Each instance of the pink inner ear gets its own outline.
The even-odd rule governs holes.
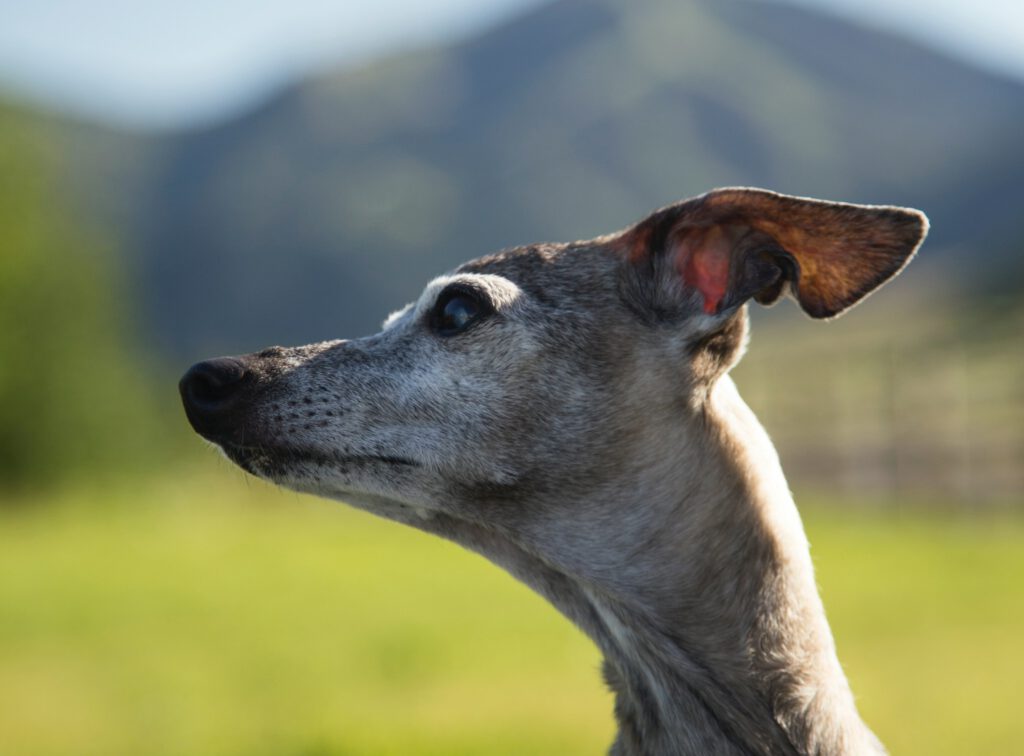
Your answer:
[[[697,289],[703,296],[703,309],[706,314],[715,314],[728,289],[730,254],[732,243],[727,232],[719,226],[712,227],[689,233],[681,242],[676,259],[676,266],[687,285]]]

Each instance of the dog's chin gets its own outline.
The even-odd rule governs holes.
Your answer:
[[[221,443],[219,447],[228,459],[252,475],[293,490],[334,498],[358,493],[361,487],[351,485],[362,479],[386,480],[402,470],[409,470],[421,467],[418,462],[404,457],[378,454],[352,454],[344,455],[294,447]]]
[[[413,503],[383,492],[365,490],[375,485],[361,486],[357,479],[366,476],[378,483],[400,470],[416,469],[422,465],[406,458],[372,455],[336,456],[307,453],[294,449],[283,450],[263,447],[219,445],[225,456],[248,473],[289,490],[335,500],[382,517],[420,528],[437,513],[435,509],[421,502]]]
[[[277,466],[274,462],[272,455],[262,447],[243,446],[227,443],[216,443],[217,448],[232,462],[253,476],[276,482],[274,472]]]

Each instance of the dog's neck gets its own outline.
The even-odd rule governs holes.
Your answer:
[[[633,450],[640,462],[633,477],[617,478],[606,491],[591,491],[568,506],[544,508],[551,516],[498,527],[488,520],[474,522],[439,514],[423,519],[401,512],[394,517],[478,551],[544,596],[595,641],[605,656],[605,677],[615,693],[620,732],[611,752],[617,756],[640,754],[861,753],[884,752],[877,740],[860,719],[837,657],[816,586],[804,531],[771,442],[730,381],[724,377],[696,417],[674,434],[669,428],[651,428],[649,446]],[[560,510],[577,523],[575,541],[565,541],[566,527],[551,527]],[[586,521],[601,523],[589,534],[578,524],[583,510]],[[595,538],[607,538],[610,531],[615,545],[597,548]]]
[[[620,730],[613,754],[748,753],[864,753],[882,749],[861,720],[835,654],[833,642],[815,586],[806,538],[772,445],[728,378],[721,382],[703,409],[702,439],[685,444],[686,470],[695,471],[683,484],[673,475],[676,510],[665,509],[666,520],[655,524],[658,534],[630,556],[637,574],[655,576],[662,585],[582,588],[596,616],[595,627],[586,628],[606,653],[605,675],[617,696],[616,709]]]

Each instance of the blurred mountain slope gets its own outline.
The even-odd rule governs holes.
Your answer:
[[[961,277],[994,276],[1011,264],[1024,201],[1023,85],[982,72],[900,38],[802,9],[755,0],[644,0],[626,5],[603,0],[557,0],[478,36],[447,47],[402,55],[356,70],[324,73],[279,92],[256,110],[202,131],[150,137],[131,170],[104,168],[104,156],[122,156],[115,142],[90,135],[91,158],[79,162],[81,176],[105,176],[105,190],[95,198],[138,246],[137,270],[157,342],[172,353],[190,356],[367,333],[433,276],[472,256],[527,241],[589,237],[621,227],[656,207],[719,185],[746,184],[835,199],[915,205],[930,213],[934,229],[924,259],[971,262]]]

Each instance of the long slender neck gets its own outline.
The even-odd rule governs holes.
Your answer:
[[[619,460],[603,489],[576,493],[571,501],[546,500],[541,508],[491,507],[483,518],[433,515],[423,519],[399,512],[395,518],[455,541],[488,557],[543,595],[594,640],[605,654],[605,676],[615,693],[620,732],[612,751],[615,756],[705,754],[861,754],[884,751],[860,719],[838,660],[815,584],[806,538],[771,442],[728,378],[722,379],[698,416],[681,425],[646,428],[630,459]]]
[[[805,536],[773,449],[762,429],[726,378],[709,403],[705,439],[687,446],[687,468],[701,472],[676,492],[675,513],[669,506],[657,532],[634,557],[638,574],[650,575],[651,584],[622,592],[593,585],[582,588],[599,621],[590,631],[606,655],[606,678],[617,695],[616,711],[621,727],[614,754],[753,753],[866,753],[883,750],[860,719],[839,663],[817,591]]]

